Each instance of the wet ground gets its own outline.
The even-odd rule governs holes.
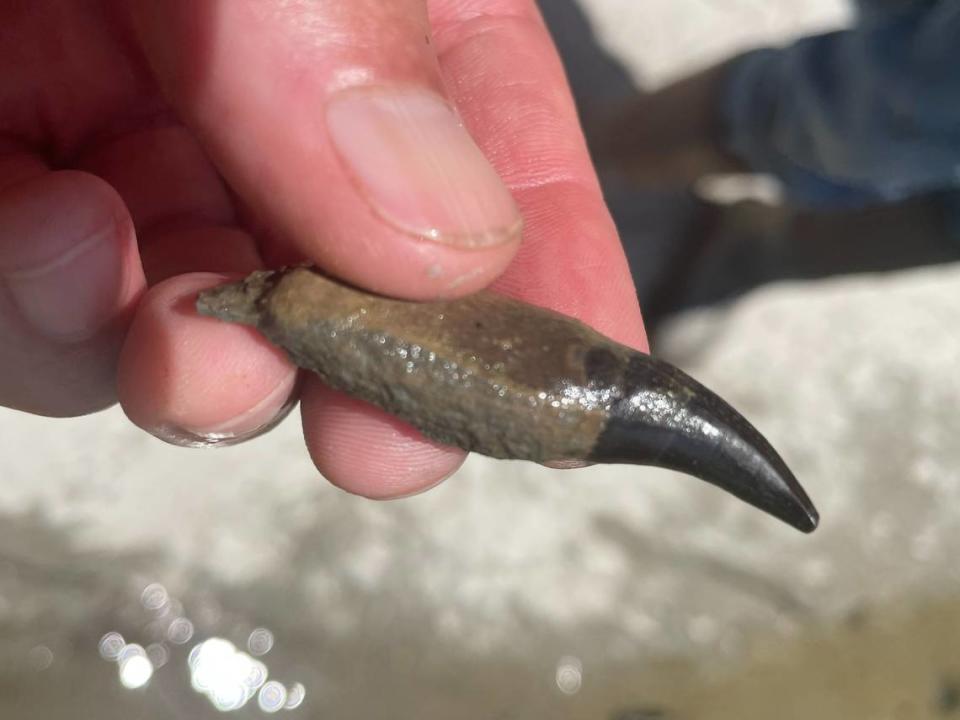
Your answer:
[[[726,396],[771,438],[816,500],[824,523],[813,536],[803,536],[695,481],[653,469],[598,468],[568,473],[473,457],[463,472],[431,493],[386,505],[349,497],[320,480],[304,458],[296,420],[244,447],[208,452],[174,449],[132,430],[118,411],[61,422],[0,411],[0,718],[170,719],[262,716],[273,709],[288,717],[628,720],[918,719],[960,716],[960,410],[960,264],[901,263],[828,279],[781,259],[806,238],[835,249],[822,225],[763,207],[743,206],[712,225],[718,240],[684,278],[701,272],[718,294],[670,301],[691,309],[658,325],[657,350]],[[595,0],[590,15],[603,40],[624,58],[633,77],[656,83],[692,59],[660,39],[665,26],[690,39],[695,61],[711,59],[751,33],[775,34],[842,19],[836,3],[738,2]],[[756,282],[730,283],[724,243],[749,242],[769,248],[757,278],[786,267],[777,283],[740,295]],[[866,219],[913,247],[937,245],[939,224],[910,215],[901,223]],[[647,33],[650,42],[627,43],[630,33]],[[725,305],[698,307],[723,296]]]

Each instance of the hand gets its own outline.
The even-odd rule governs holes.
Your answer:
[[[586,152],[559,61],[532,0],[143,0],[31,0],[4,4],[0,15],[0,404],[33,413],[70,417],[120,403],[133,422],[160,437],[184,445],[243,440],[268,429],[300,395],[307,449],[326,478],[350,491],[377,498],[410,494],[439,482],[462,463],[464,452],[435,444],[378,410],[297,375],[285,358],[251,330],[198,317],[192,308],[196,292],[233,274],[308,258],[341,277],[380,293],[415,299],[459,296],[486,286],[579,317],[619,341],[643,348],[645,340],[630,276]]]

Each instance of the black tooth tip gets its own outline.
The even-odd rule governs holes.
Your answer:
[[[589,459],[600,462],[621,462],[664,467],[691,475],[716,486],[805,533],[813,532],[819,522],[819,516],[810,499],[779,455],[753,426],[722,399],[675,367],[645,355],[638,354],[630,359],[624,379],[624,397],[610,408],[608,419]]]
[[[792,521],[788,521],[790,525],[805,533],[812,533],[819,525],[820,518],[818,512],[804,493],[803,497],[798,497],[797,500],[798,505],[795,512]]]
[[[735,481],[719,482],[704,473],[703,479],[713,483],[760,509],[805,533],[812,533],[819,525],[819,514],[806,493],[778,456],[769,454],[755,446],[751,446],[740,460],[745,473]],[[761,468],[758,472],[751,472],[747,469],[750,465]]]
[[[819,525],[819,514],[814,510],[813,512],[807,515],[804,521],[794,525],[797,529],[805,533],[812,533]]]

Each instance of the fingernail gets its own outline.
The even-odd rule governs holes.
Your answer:
[[[434,93],[421,89],[377,87],[347,89],[334,96],[327,105],[327,124],[335,147],[369,203],[382,218],[403,230],[431,240],[466,247],[485,247],[507,242],[518,235],[521,224],[520,214],[507,188],[477,146],[450,105]]]
[[[238,416],[215,426],[203,428],[187,428],[168,424],[152,429],[151,433],[165,442],[182,447],[206,448],[213,447],[226,447],[244,442],[269,432],[285,419],[298,402],[297,384],[298,374],[293,374],[289,379],[282,382],[255,406]]]
[[[39,333],[51,339],[64,342],[74,342],[90,338],[114,315],[117,302],[121,295],[121,260],[113,227],[93,234],[57,255],[34,266],[3,272],[3,281],[25,320]]]

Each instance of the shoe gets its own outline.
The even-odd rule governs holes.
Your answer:
[[[662,189],[673,187],[689,187],[704,175],[749,172],[745,164],[723,148],[723,129],[720,120],[720,105],[724,82],[732,59],[652,93],[633,98],[623,105],[599,118],[590,118],[586,131],[595,163],[601,171],[615,170],[638,186]]]

